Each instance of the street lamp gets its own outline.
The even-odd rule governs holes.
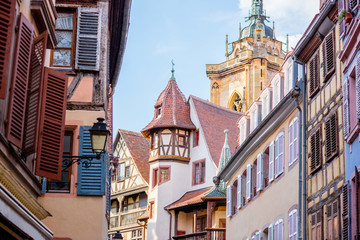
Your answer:
[[[99,117],[98,119],[97,117],[98,122],[94,123],[94,124],[91,129],[89,129],[91,141],[91,144],[92,152],[96,154],[94,157],[94,155],[72,156],[63,156],[63,171],[67,169],[72,165],[75,163],[79,164],[82,163],[82,164],[85,168],[89,168],[91,165],[91,161],[94,159],[99,159],[101,158],[101,154],[106,152],[106,148],[107,138],[109,134],[109,131],[105,122],[104,123],[104,118]]]
[[[123,238],[120,232],[121,231],[117,231],[113,236],[113,238],[111,239],[116,240],[123,240]]]

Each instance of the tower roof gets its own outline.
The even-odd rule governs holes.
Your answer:
[[[186,100],[184,95],[179,88],[173,75],[169,80],[166,87],[159,96],[154,106],[155,110],[154,118],[145,128],[141,130],[142,134],[146,137],[148,137],[151,129],[160,128],[167,128],[172,127],[184,129],[196,129],[190,118],[190,107]]]
[[[263,37],[273,38],[273,29],[265,24],[265,20],[266,22],[268,17],[267,17],[263,8],[263,0],[252,0],[252,9],[249,16],[246,20],[250,21],[249,25],[243,29],[242,28],[240,39],[251,37],[254,37],[255,29],[257,28],[257,24],[263,31]]]

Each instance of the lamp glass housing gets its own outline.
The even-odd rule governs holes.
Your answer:
[[[92,151],[95,153],[104,153],[107,141],[107,136],[108,138],[109,131],[107,128],[106,122],[105,124],[104,122],[104,118],[97,118],[98,122],[94,123],[93,127],[90,129],[89,129],[91,140]]]

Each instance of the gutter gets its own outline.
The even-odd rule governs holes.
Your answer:
[[[315,22],[312,26],[309,26],[308,33],[305,32],[303,36],[298,43],[295,48],[294,53],[295,56],[299,56],[311,39],[316,33],[318,29],[324,20],[327,16],[330,11],[336,3],[336,0],[329,0],[327,4],[320,13]]]

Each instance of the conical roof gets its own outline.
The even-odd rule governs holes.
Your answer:
[[[166,87],[159,96],[154,106],[155,110],[153,119],[145,128],[141,130],[142,134],[146,137],[148,137],[150,133],[150,130],[158,128],[167,128],[172,127],[184,129],[196,129],[195,125],[192,122],[190,116],[190,107],[186,100],[184,95],[179,88],[173,75],[169,80]]]

